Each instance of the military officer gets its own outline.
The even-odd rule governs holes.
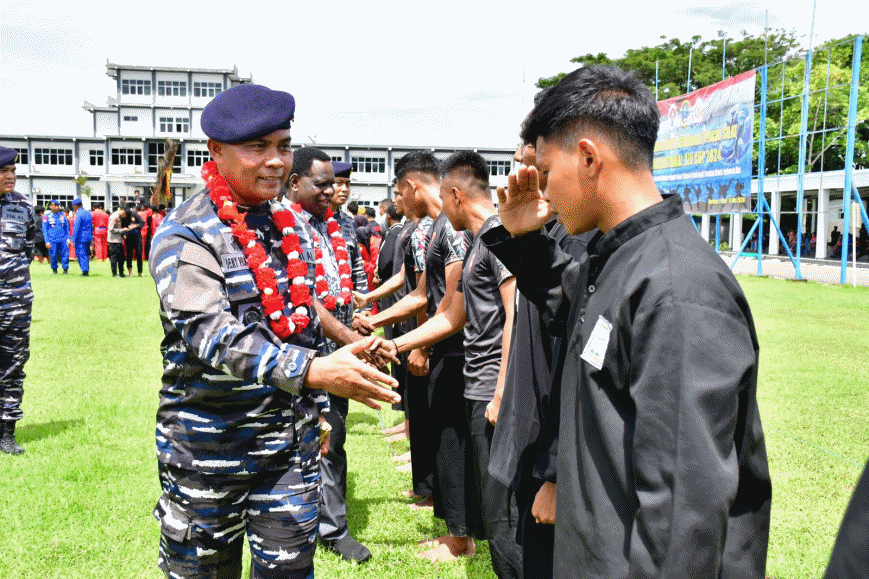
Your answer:
[[[302,217],[273,202],[289,176],[293,158],[290,136],[295,101],[290,94],[255,85],[239,85],[219,94],[205,108],[200,121],[214,162],[203,169],[209,187],[190,198],[168,215],[155,233],[149,265],[160,298],[163,329],[164,374],[157,417],[157,452],[162,494],[154,513],[162,525],[159,564],[167,577],[241,577],[243,537],[246,531],[252,555],[250,578],[312,577],[318,518],[320,453],[328,449],[320,441],[318,417],[328,406],[323,390],[377,407],[372,400],[395,401],[397,396],[379,384],[394,386],[394,380],[359,361],[356,355],[375,344],[372,338],[345,347],[324,358],[316,355],[323,342],[320,319],[311,301],[316,265],[303,257],[316,254],[306,241],[312,238]]]
[[[54,274],[56,274],[59,261],[65,275],[68,273],[69,261],[69,251],[68,244],[70,237],[70,226],[68,218],[61,210],[59,203],[56,199],[52,199],[49,204],[50,212],[44,217],[42,225],[43,232],[43,236],[50,253],[51,267]]]
[[[0,146],[0,252],[0,451],[9,454],[20,454],[25,451],[15,440],[15,425],[22,417],[21,405],[23,393],[24,366],[29,357],[29,335],[33,296],[30,279],[29,264],[32,259],[35,234],[34,214],[31,204],[25,196],[15,191],[17,151]]]

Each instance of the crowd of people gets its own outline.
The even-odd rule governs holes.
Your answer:
[[[72,211],[62,206],[57,199],[49,201],[48,214],[43,206],[35,206],[34,213],[36,232],[32,260],[41,263],[49,263],[54,274],[61,268],[63,274],[68,274],[69,261],[77,260],[82,276],[89,276],[90,260],[110,261],[113,277],[125,277],[124,262],[128,276],[132,276],[132,263],[136,260],[138,277],[143,276],[143,262],[149,253],[151,240],[166,214],[172,208],[164,205],[153,206],[145,202],[136,190],[134,199],[129,202],[122,196],[110,215],[105,212],[101,203],[95,203],[90,211],[84,209],[82,199],[77,197],[72,203]]]
[[[425,151],[409,153],[396,162],[392,201],[381,203],[381,219],[346,212],[352,167],[311,146],[292,150],[290,131],[296,104],[290,93],[244,84],[218,94],[200,117],[212,159],[202,168],[206,187],[166,216],[152,234],[149,267],[160,301],[163,368],[155,437],[161,493],[154,512],[161,528],[158,564],[168,577],[240,577],[245,534],[251,553],[251,578],[313,577],[316,544],[360,564],[373,557],[348,526],[346,424],[350,399],[378,409],[378,400],[402,409],[407,419],[389,433],[410,438],[413,508],[432,508],[448,534],[419,544],[419,556],[437,563],[476,555],[477,540],[489,541],[492,567],[497,577],[765,577],[772,489],[757,402],[758,341],[747,300],[729,269],[692,227],[679,197],[662,198],[650,172],[659,119],[655,100],[639,79],[615,67],[582,67],[539,95],[522,126],[517,169],[493,205],[486,162],[477,152],[459,151],[442,161]],[[4,244],[24,248],[35,233],[30,206],[4,184]],[[142,229],[142,214],[122,206],[108,218],[108,244],[130,260],[145,242],[125,234]],[[4,258],[3,279],[18,280],[22,325],[33,297],[20,262]],[[4,400],[4,452],[21,410]],[[21,230],[6,240],[7,215]],[[9,374],[23,382],[23,359]],[[67,227],[54,210],[53,227]],[[843,561],[854,554],[845,540]],[[19,391],[4,385],[4,398]]]

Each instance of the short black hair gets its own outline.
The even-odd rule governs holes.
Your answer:
[[[389,198],[384,198],[384,199],[380,201],[378,205],[381,206],[387,206],[392,203],[392,200]]]
[[[374,208],[372,207],[365,207],[364,212],[366,217],[375,218],[376,218],[376,212]]]
[[[445,177],[446,175],[456,173],[459,178],[469,182],[476,187],[477,191],[469,191],[470,194],[479,193],[491,197],[491,193],[489,187],[489,167],[485,160],[480,154],[473,151],[459,151],[454,153],[444,161],[441,166],[441,178]]]
[[[437,159],[431,152],[423,151],[416,151],[406,154],[396,161],[395,166],[395,179],[399,180],[406,176],[408,173],[415,172],[430,176],[436,181],[439,176],[439,163]]]
[[[312,147],[304,147],[294,151],[293,163],[292,168],[290,173],[302,176],[308,175],[315,160],[328,163],[331,162],[330,156],[322,150]]]
[[[354,200],[347,203],[347,211],[352,215],[357,215],[358,211],[358,202]]]
[[[651,168],[660,117],[656,102],[650,91],[635,75],[616,66],[593,65],[580,68],[567,75],[556,85],[543,92],[523,124],[520,136],[524,143],[535,143],[538,137],[560,140],[571,149],[585,131],[595,131],[608,142],[625,166],[634,169]]]
[[[400,221],[400,216],[397,211],[396,203],[391,203],[387,208],[386,212],[387,216],[394,221]]]

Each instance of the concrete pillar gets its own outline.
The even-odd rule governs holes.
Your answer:
[[[817,210],[817,224],[816,228],[817,234],[817,240],[815,252],[815,257],[819,259],[827,257],[827,242],[829,238],[828,214],[829,208],[829,189],[821,189],[819,192]]]
[[[781,199],[781,191],[772,191],[770,194],[770,203],[771,215],[779,225],[780,223]],[[771,219],[768,234],[769,242],[769,254],[774,256],[778,254],[781,241]]]
[[[730,233],[730,246],[732,251],[738,251],[743,242],[742,227],[742,214],[738,213],[731,214]]]
[[[708,242],[710,241],[710,214],[701,214],[701,220],[700,233],[704,240]]]

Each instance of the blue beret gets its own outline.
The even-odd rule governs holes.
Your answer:
[[[4,147],[0,147],[0,167],[10,165],[15,163],[18,155],[17,151],[13,149]]]
[[[265,135],[277,130],[289,128],[294,115],[295,104],[293,96],[285,92],[272,90],[260,85],[241,84],[220,93],[205,106],[201,118],[201,129],[211,139],[225,143],[239,143]]]
[[[77,198],[72,201],[72,205],[83,205],[81,198]]]
[[[59,201],[56,199],[51,199],[49,203],[52,204],[60,205]]]
[[[336,177],[345,177],[349,178],[352,171],[352,163],[340,162],[333,161],[331,162],[335,176]]]

